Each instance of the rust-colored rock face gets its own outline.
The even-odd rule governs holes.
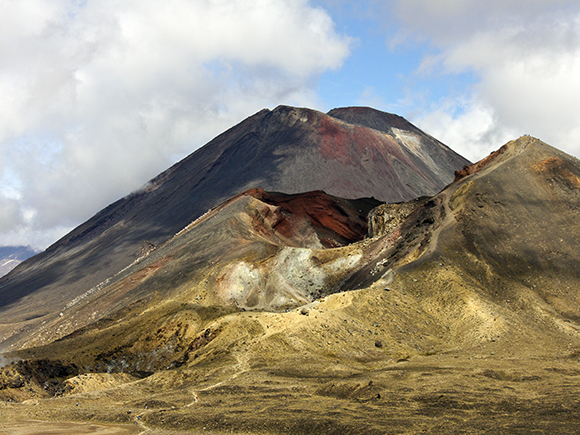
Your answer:
[[[268,193],[260,189],[251,189],[242,194],[252,196],[266,203],[277,207],[276,212],[275,222],[272,226],[275,230],[288,239],[288,244],[292,246],[292,239],[298,239],[301,232],[307,227],[312,227],[316,232],[323,247],[329,248],[346,245],[363,239],[367,233],[367,213],[382,202],[372,199],[348,200],[332,197],[321,191],[317,191],[301,194],[289,195],[278,193]],[[266,211],[265,217],[274,213]]]

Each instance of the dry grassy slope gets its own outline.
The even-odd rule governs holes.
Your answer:
[[[39,417],[67,419],[131,422],[124,410],[136,409],[148,428],[199,428],[257,433],[457,433],[529,433],[534,430],[561,433],[577,432],[580,410],[577,402],[580,351],[578,291],[580,287],[579,246],[580,162],[534,139],[525,137],[506,144],[497,155],[432,198],[422,199],[411,207],[400,207],[404,216],[398,225],[375,225],[389,232],[345,247],[328,250],[301,250],[318,259],[316,270],[310,262],[295,262],[286,277],[314,276],[326,263],[356,257],[352,263],[325,271],[324,280],[336,278],[324,297],[288,311],[240,311],[233,306],[218,305],[220,286],[208,281],[201,301],[181,287],[169,297],[126,307],[125,311],[93,325],[80,334],[46,346],[20,352],[21,357],[58,355],[79,372],[156,372],[149,377],[128,383],[109,374],[106,382],[120,386],[103,390],[94,379],[84,384],[83,393],[40,403]],[[266,258],[244,258],[263,276],[280,269],[278,258],[285,248]],[[213,271],[227,269],[233,263],[212,263]],[[67,406],[79,400],[86,409],[74,411]],[[397,213],[374,213],[377,218]],[[4,396],[17,393],[5,388]]]

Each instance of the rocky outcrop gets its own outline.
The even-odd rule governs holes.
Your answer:
[[[377,207],[370,212],[368,216],[368,236],[369,238],[384,236],[391,233],[407,219],[411,214],[424,200],[424,198],[419,198],[412,201],[401,203],[384,204]]]

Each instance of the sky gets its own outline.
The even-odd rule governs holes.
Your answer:
[[[285,104],[327,111],[335,107],[366,106],[401,115],[473,162],[479,160],[508,141],[527,133],[580,158],[580,2],[573,0],[252,0],[0,0],[0,246],[25,245],[43,249],[109,204],[144,185],[150,179],[235,124],[262,109]]]

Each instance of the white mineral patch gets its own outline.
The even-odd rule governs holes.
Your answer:
[[[438,172],[438,166],[423,149],[420,137],[410,132],[393,128],[392,130],[399,142],[403,144],[410,151],[425,161],[426,164],[436,172]]]
[[[235,302],[239,304],[243,303],[250,293],[262,287],[262,273],[257,269],[248,263],[244,262],[240,262],[232,266],[227,275],[222,287],[223,292],[222,297],[229,302]]]

